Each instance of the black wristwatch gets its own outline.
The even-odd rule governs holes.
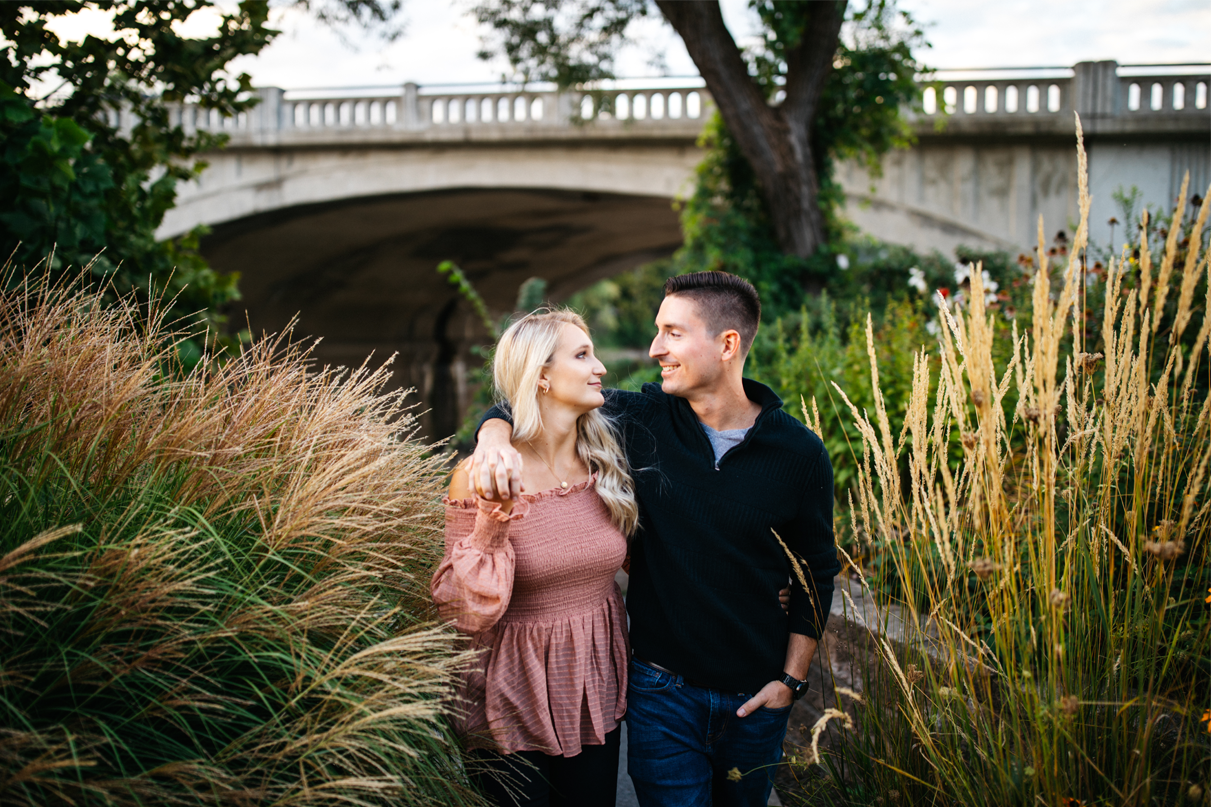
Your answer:
[[[790,688],[793,694],[793,699],[797,701],[807,692],[809,682],[805,679],[801,680],[794,677],[788,673],[785,672],[780,682]]]

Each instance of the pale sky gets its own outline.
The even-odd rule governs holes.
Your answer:
[[[932,48],[921,54],[926,64],[941,69],[995,67],[1070,66],[1081,60],[1114,59],[1123,64],[1211,62],[1211,0],[912,0],[900,0],[899,5],[925,25]],[[272,14],[273,25],[285,32],[258,56],[236,60],[231,68],[249,73],[257,86],[278,86],[286,89],[401,84],[409,80],[422,84],[498,81],[508,66],[500,60],[488,63],[475,58],[480,45],[478,24],[466,13],[475,0],[405,0],[405,34],[390,45],[370,35],[346,31],[345,38],[315,22],[308,14],[281,1]],[[658,17],[632,25],[631,33],[637,44],[626,49],[616,62],[619,77],[696,74],[694,66],[673,30]],[[86,32],[102,34],[112,30],[104,13],[88,11],[57,20],[50,26],[63,38],[76,39]],[[722,0],[725,20],[741,43],[757,29],[746,0]],[[201,34],[214,30],[216,14],[195,13],[185,27]],[[233,5],[237,0],[218,0],[219,5]]]
[[[940,68],[1070,66],[1081,60],[1112,59],[1125,63],[1211,62],[1211,2],[1207,0],[1001,0],[992,3],[969,0],[901,0],[899,5],[925,24],[932,48],[922,54],[927,64]],[[237,67],[252,74],[255,84],[292,88],[392,84],[497,81],[508,67],[503,62],[485,63],[474,57],[480,41],[476,22],[466,15],[468,0],[405,0],[406,32],[400,40],[389,45],[365,36],[353,37],[352,48],[297,9],[278,9],[274,23],[285,32],[258,57],[241,60]],[[696,74],[693,64],[672,30],[658,18],[634,27],[639,44],[620,55],[616,71],[623,77],[659,76],[661,70],[653,64],[653,54],[661,54],[668,75]],[[725,18],[740,41],[755,28],[745,0],[723,0]]]

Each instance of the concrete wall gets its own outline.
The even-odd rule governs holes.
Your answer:
[[[334,201],[465,188],[495,188],[562,190],[672,198],[687,191],[700,154],[689,138],[670,142],[621,144],[599,143],[528,144],[520,143],[406,147],[231,149],[208,157],[210,165],[198,181],[181,187],[179,204],[167,214],[159,233],[162,238],[180,234],[199,224],[216,225],[272,211]]]
[[[839,175],[847,196],[846,215],[865,232],[887,241],[909,245],[921,251],[938,250],[949,256],[960,245],[1017,252],[1032,242],[1039,215],[1045,220],[1049,238],[1076,217],[1076,161],[1072,146],[1056,143],[1012,144],[950,143],[933,138],[908,151],[894,152],[883,160],[883,176],[874,179],[861,166],[847,164]]]
[[[883,161],[883,176],[874,179],[860,165],[845,164],[839,174],[847,196],[846,215],[864,231],[885,240],[951,255],[958,245],[1026,252],[1037,243],[1038,218],[1042,215],[1047,242],[1060,230],[1071,231],[1079,217],[1077,190],[1078,164],[1074,142],[997,143],[949,143],[939,139],[924,140],[911,150],[891,153]],[[1162,142],[1096,140],[1088,144],[1088,166],[1091,200],[1090,229],[1093,242],[1106,247],[1111,233],[1109,218],[1117,217],[1116,241],[1125,235],[1120,208],[1112,196],[1118,191],[1140,190],[1139,213],[1144,204],[1171,212],[1187,171],[1190,177],[1188,195],[1206,196],[1211,182],[1211,145],[1191,140]]]

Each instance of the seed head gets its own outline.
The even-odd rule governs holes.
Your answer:
[[[1079,366],[1087,372],[1092,372],[1095,368],[1098,362],[1104,358],[1104,354],[1100,352],[1096,353],[1077,353],[1076,359]]]
[[[1168,561],[1173,560],[1183,553],[1185,549],[1184,542],[1177,540],[1175,541],[1149,541],[1145,542],[1144,547],[1145,551],[1164,561]]]
[[[1069,595],[1057,588],[1051,591],[1049,597],[1049,601],[1052,607],[1061,610],[1066,609],[1070,599]]]
[[[739,767],[734,767],[728,771],[727,776],[727,780],[734,782],[739,782],[742,778],[742,774],[738,768]]]
[[[969,562],[969,567],[977,576],[980,580],[986,580],[995,572],[1001,569],[1001,564],[997,563],[989,558],[976,558]]]
[[[963,433],[961,437],[962,444],[966,450],[974,450],[978,440],[978,436],[976,432],[967,431]]]
[[[987,394],[981,389],[972,390],[972,402],[978,407],[983,407],[987,400]]]
[[[1079,701],[1077,697],[1072,695],[1067,695],[1060,698],[1058,704],[1059,710],[1064,714],[1070,717],[1077,713],[1079,706]]]

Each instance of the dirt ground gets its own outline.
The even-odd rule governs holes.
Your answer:
[[[792,709],[786,738],[784,742],[784,760],[788,763],[780,767],[776,777],[776,789],[783,805],[819,805],[839,800],[840,795],[830,783],[825,769],[818,765],[807,766],[802,763],[810,756],[812,728],[829,707],[850,711],[850,698],[842,695],[838,704],[835,694],[836,688],[847,688],[861,694],[863,687],[857,661],[869,641],[864,627],[853,621],[846,621],[841,603],[841,589],[844,585],[854,592],[853,581],[838,576],[833,608],[818,653],[819,663],[813,663],[809,678],[809,691]],[[822,755],[838,743],[842,729],[834,719],[820,736],[819,748]]]

